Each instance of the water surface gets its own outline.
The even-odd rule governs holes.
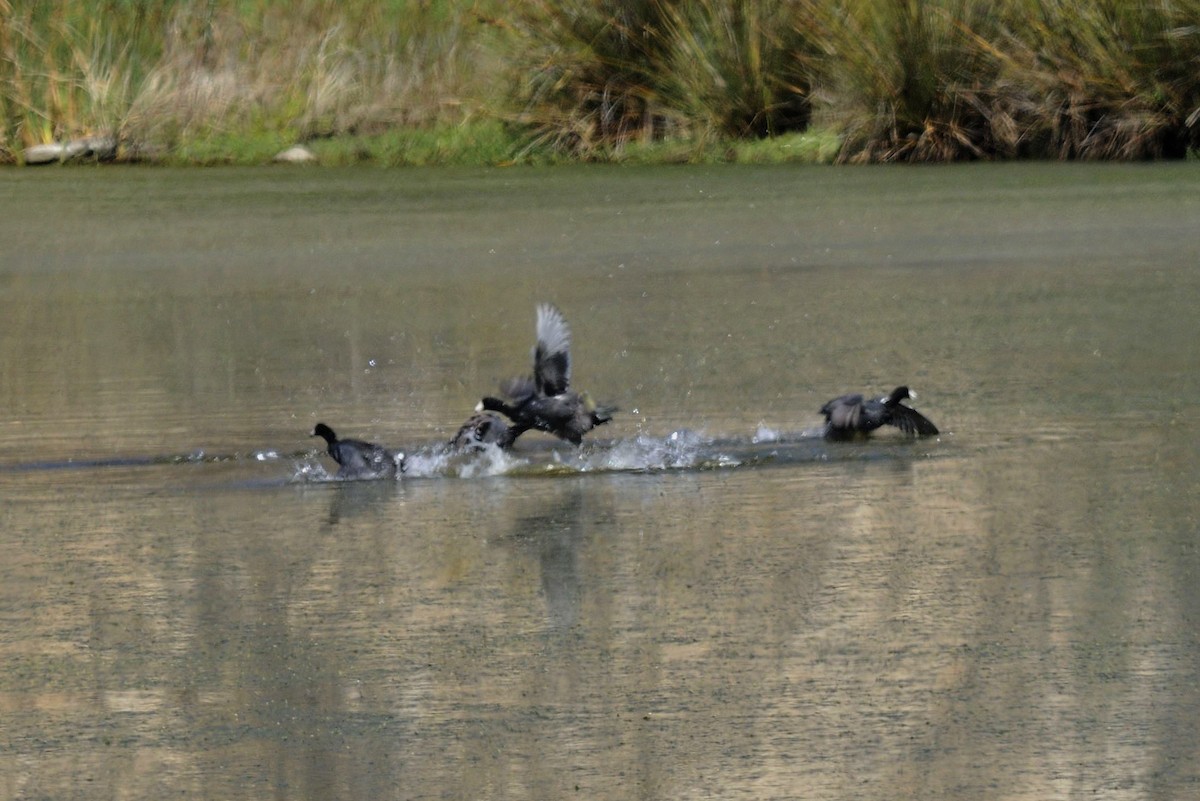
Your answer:
[[[1198,481],[1200,171],[1182,166],[981,165],[930,169],[704,168],[451,171],[64,169],[8,172],[0,199],[0,798],[688,798],[930,799],[1193,798],[1200,784]],[[557,302],[574,328],[574,383],[623,410],[578,453],[531,434],[511,458],[443,459],[436,450],[499,380],[527,369],[536,302]],[[935,440],[824,443],[815,409],[842,391],[883,392],[907,382],[943,434]],[[415,454],[416,469],[401,482],[338,482],[308,433],[317,421]]]

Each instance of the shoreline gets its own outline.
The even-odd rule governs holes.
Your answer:
[[[835,162],[841,138],[832,130],[793,133],[761,140],[633,142],[586,158],[573,157],[548,148],[532,148],[525,139],[487,122],[428,130],[396,130],[372,136],[339,136],[291,142],[281,136],[227,136],[189,143],[174,149],[126,143],[112,135],[90,136],[24,148],[19,159],[0,163],[0,167],[40,167],[98,165],[139,165],[185,167],[288,165],[329,166],[365,165],[386,167],[459,166],[547,166],[577,164],[621,164],[644,165],[733,163],[740,164],[831,164]]]
[[[597,164],[641,166],[727,164],[756,165],[790,164],[837,165],[842,137],[832,129],[789,134],[758,140],[735,140],[708,142],[674,141],[632,143],[581,159],[550,149],[530,148],[526,141],[511,134],[497,134],[493,126],[474,125],[430,131],[398,130],[372,136],[341,136],[292,143],[280,136],[227,136],[208,141],[196,141],[174,149],[123,143],[113,136],[91,136],[34,146],[23,151],[24,158],[0,162],[0,169],[96,166],[153,166],[199,168],[227,166],[251,167],[272,165],[320,167],[371,166],[383,168],[424,167],[533,167]],[[1111,159],[977,158],[952,163],[1191,163],[1200,161],[1200,151],[1190,150],[1181,158]],[[920,162],[931,166],[947,162]]]

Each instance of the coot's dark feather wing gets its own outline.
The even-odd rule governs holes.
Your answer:
[[[570,381],[570,329],[560,311],[551,304],[540,304],[537,309],[537,323],[536,327],[537,341],[534,351],[534,381],[537,391],[544,395],[550,396],[562,394],[568,389]]]
[[[502,382],[500,385],[501,392],[504,396],[518,404],[528,400],[537,394],[537,389],[534,380],[528,377],[515,377]]]
[[[857,429],[861,420],[863,409],[863,394],[847,394],[829,401],[821,408],[820,413],[824,415],[828,424],[836,429]]]
[[[939,434],[938,428],[927,418],[912,408],[898,403],[890,411],[890,423],[899,428],[906,434],[920,436],[933,436]]]

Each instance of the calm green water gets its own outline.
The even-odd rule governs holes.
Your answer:
[[[1200,344],[1200,167],[989,165],[931,169],[713,168],[451,171],[54,169],[0,175],[0,799],[551,799],[1189,799],[1200,793],[1200,549]],[[435,451],[498,380],[526,370],[537,301],[557,302],[574,328],[574,383],[623,411],[578,453],[530,434],[512,459],[440,460]],[[822,402],[846,391],[882,392],[907,382],[944,435],[935,440],[828,444],[815,436]],[[413,454],[414,473],[401,482],[335,482],[308,432],[317,420]]]

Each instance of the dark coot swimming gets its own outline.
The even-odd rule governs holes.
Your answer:
[[[905,399],[917,397],[907,386],[900,386],[884,397],[877,399],[866,399],[860,394],[848,394],[828,401],[819,411],[826,419],[825,436],[832,439],[850,439],[868,434],[884,425],[895,426],[909,436],[931,436],[940,433],[932,422],[912,408],[900,403]]]
[[[571,360],[570,355],[570,330],[560,311],[550,303],[537,306],[536,343],[533,354],[533,376],[510,379],[501,386],[501,392],[506,398],[484,397],[476,411],[500,412],[511,420],[512,425],[507,436],[510,444],[525,431],[531,428],[552,434],[576,445],[581,445],[583,435],[595,427],[611,420],[617,408],[608,406],[599,406],[585,393],[570,391]]]
[[[320,436],[326,441],[329,455],[339,464],[338,478],[347,479],[365,479],[392,478],[396,476],[398,463],[403,470],[403,455],[394,453],[377,444],[351,439],[339,439],[333,430],[323,423],[317,423],[310,436]]]

